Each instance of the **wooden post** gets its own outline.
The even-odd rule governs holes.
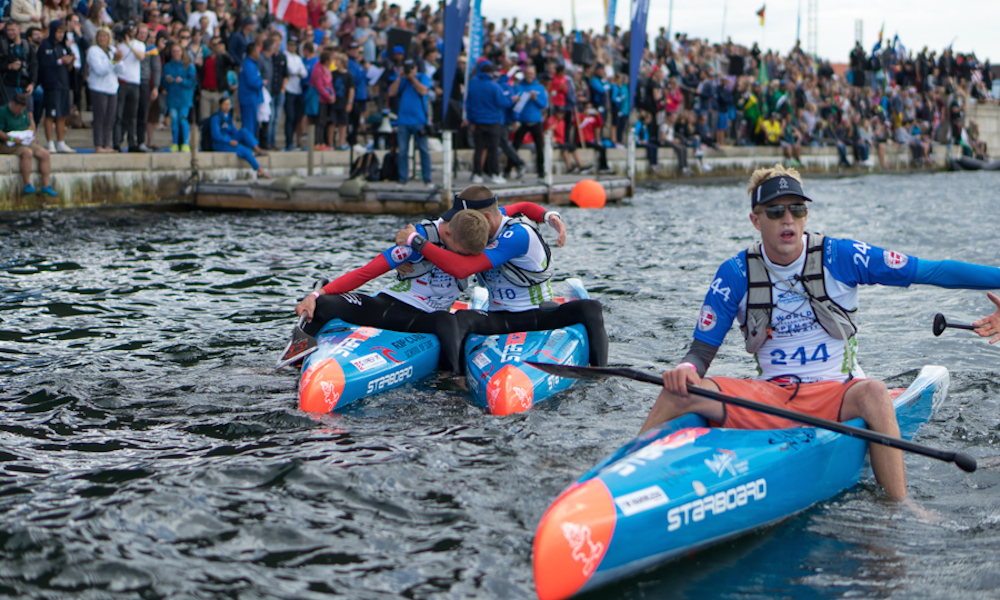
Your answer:
[[[553,148],[553,134],[551,130],[545,132],[544,137],[544,166],[545,172],[543,176],[545,185],[550,188],[549,193],[550,195],[553,182],[552,180],[554,167],[553,162],[554,157]]]
[[[194,176],[197,177],[199,172],[199,159],[198,154],[200,143],[200,128],[196,126],[190,128],[189,140],[191,159],[191,169]]]
[[[453,132],[449,130],[444,130],[442,137],[443,179],[442,190],[442,210],[445,211],[451,208],[451,204],[453,195],[452,189],[453,185],[453,175],[452,171],[453,167]]]
[[[636,139],[634,129],[630,128],[627,133],[627,174],[630,181],[630,185],[628,194],[631,198],[634,194],[636,171],[636,167],[635,163],[636,159]]]
[[[314,175],[314,144],[316,132],[316,124],[309,124],[307,128],[307,175],[311,177]]]

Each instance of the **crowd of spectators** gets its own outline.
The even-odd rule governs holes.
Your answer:
[[[444,98],[441,63],[444,5],[416,3],[407,10],[383,0],[330,1],[307,0],[308,26],[296,28],[268,13],[268,4],[225,0],[0,0],[4,30],[0,36],[0,106],[26,99],[31,126],[42,122],[48,146],[33,142],[29,156],[74,151],[65,141],[66,127],[92,127],[94,153],[155,151],[152,132],[159,127],[172,131],[171,151],[189,151],[192,127],[198,127],[204,149],[235,152],[266,177],[254,157],[270,151],[303,149],[310,123],[316,126],[314,143],[319,150],[380,147],[415,148],[421,159],[422,181],[430,185],[429,139],[443,129],[455,130],[458,147],[474,147],[473,178],[499,183],[512,173],[523,178],[528,168],[516,151],[523,146],[537,148],[548,130],[568,171],[607,171],[606,149],[623,145],[630,129],[654,166],[661,146],[673,149],[682,172],[688,172],[688,149],[704,170],[703,149],[745,144],[781,147],[789,163],[798,164],[802,146],[835,146],[844,165],[886,163],[886,146],[906,144],[917,162],[928,160],[935,144],[959,144],[967,154],[984,158],[988,150],[965,113],[969,103],[992,101],[992,72],[973,54],[905,50],[897,41],[868,52],[857,45],[844,72],[795,48],[786,55],[731,43],[714,44],[661,30],[647,41],[634,98],[629,97],[629,34],[610,27],[603,33],[566,31],[561,21],[521,23],[516,19],[484,23],[482,49],[466,80],[467,34],[449,98]],[[583,165],[578,148],[593,148],[597,164]],[[409,180],[409,160],[398,160],[398,180]],[[542,152],[535,151],[535,171],[542,173]],[[81,117],[88,109],[94,117],[88,124]]]

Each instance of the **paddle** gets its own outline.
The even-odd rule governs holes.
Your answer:
[[[958,324],[948,323],[944,315],[939,313],[934,316],[933,331],[934,336],[940,336],[946,328],[951,328],[967,330],[974,330],[975,326],[964,324]]]
[[[318,347],[315,337],[311,336],[304,332],[303,327],[306,322],[306,315],[302,315],[294,329],[292,337],[282,354],[275,367],[275,371],[294,363],[315,351]],[[312,291],[315,291],[323,287],[328,281],[324,279],[316,281]]]
[[[726,395],[689,384],[688,391],[694,394],[757,411],[778,416],[816,427],[825,429],[867,441],[919,454],[942,461],[955,463],[961,469],[968,472],[974,472],[977,467],[975,458],[963,453],[939,450],[876,432],[769,405],[746,399]],[[575,366],[523,361],[528,365],[557,376],[576,379],[601,379],[611,375],[662,386],[662,377],[629,368],[610,368]]]

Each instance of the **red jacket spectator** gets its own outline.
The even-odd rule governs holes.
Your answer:
[[[566,95],[568,92],[568,85],[565,74],[558,73],[552,76],[550,91],[550,101],[552,106],[557,107],[566,107]]]
[[[576,121],[586,143],[596,143],[596,139],[595,132],[599,131],[603,126],[603,120],[599,113],[595,111],[591,114],[578,113],[576,116]]]

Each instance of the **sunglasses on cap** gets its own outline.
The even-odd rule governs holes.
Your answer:
[[[779,204],[766,207],[763,212],[771,220],[780,220],[785,214],[786,205],[788,210],[794,218],[798,219],[806,217],[808,212],[807,206],[803,203],[798,203],[789,205]]]

